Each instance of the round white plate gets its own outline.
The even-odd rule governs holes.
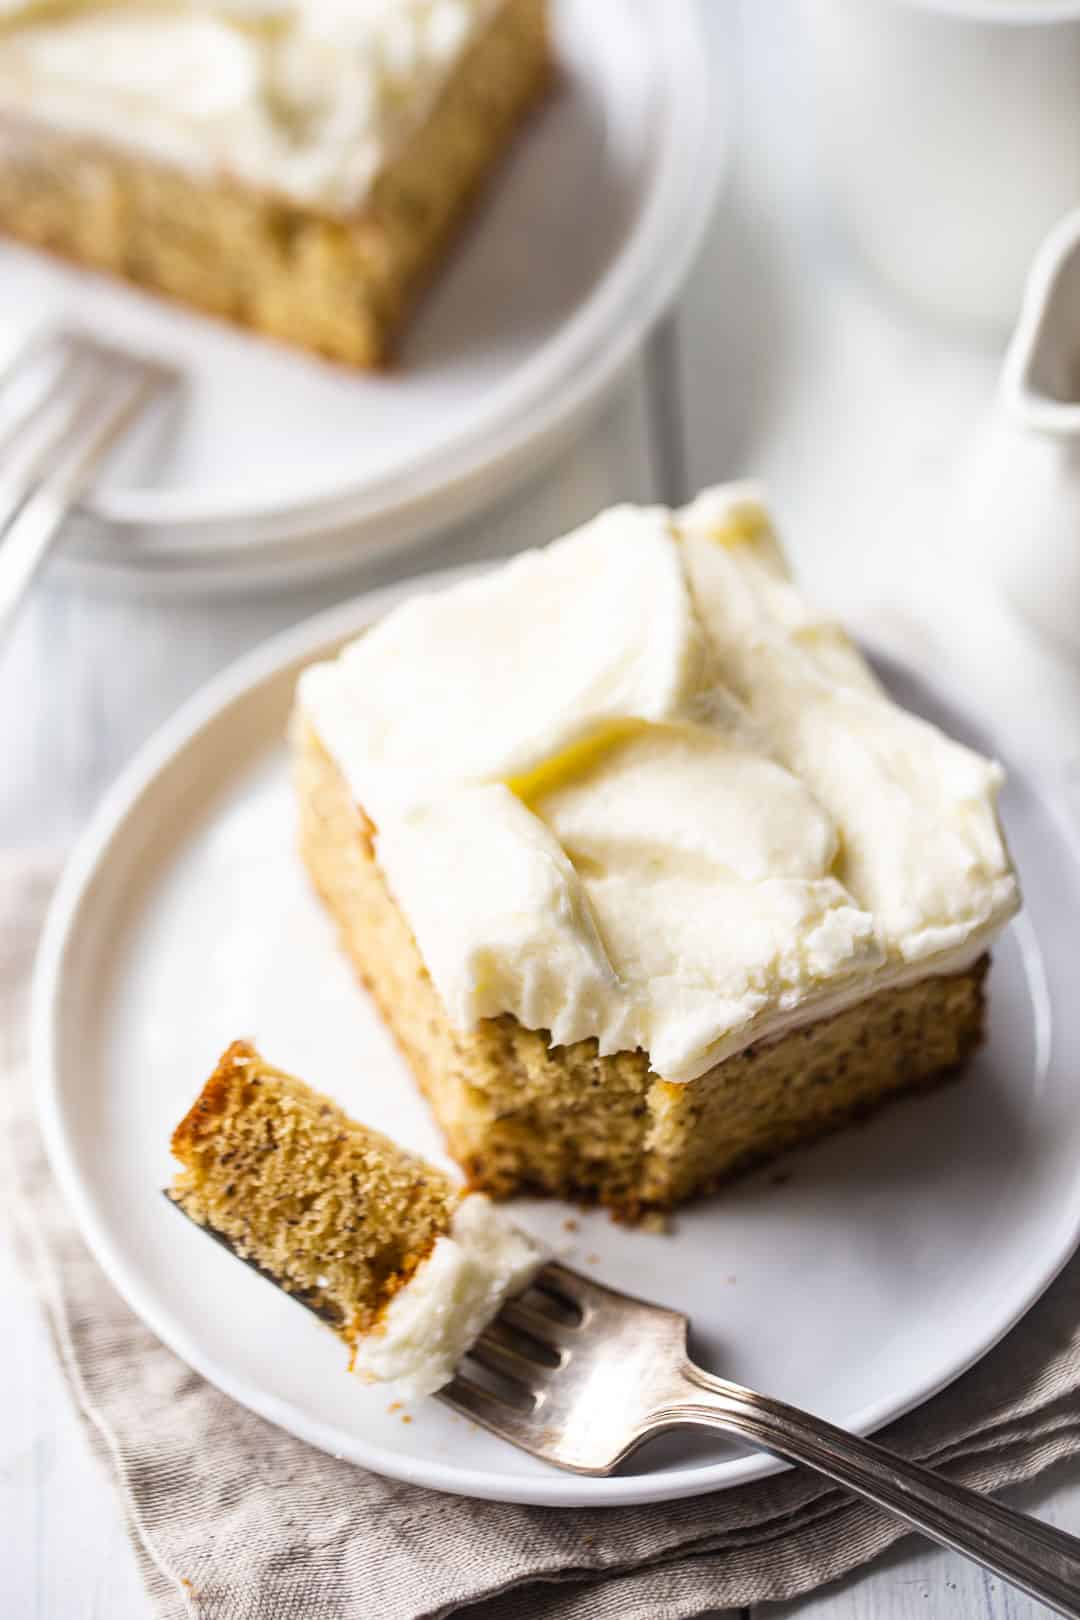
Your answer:
[[[695,0],[552,0],[560,78],[552,98],[529,123],[425,299],[394,367],[382,374],[357,374],[273,344],[12,245],[0,246],[0,354],[48,321],[74,319],[97,333],[174,361],[187,375],[184,402],[168,432],[150,431],[119,456],[90,498],[68,550],[102,569],[184,573],[215,568],[318,572],[335,559],[379,554],[462,517],[553,450],[615,380],[686,274],[707,221],[726,149],[718,110],[724,101]]]
[[[93,1252],[131,1305],[185,1360],[239,1401],[314,1444],[375,1470],[441,1490],[536,1503],[609,1505],[686,1496],[758,1477],[777,1465],[705,1435],[670,1435],[639,1453],[618,1478],[589,1480],[558,1473],[456,1419],[436,1401],[417,1402],[406,1425],[385,1392],[349,1377],[344,1346],[309,1314],[183,1221],[160,1195],[172,1173],[167,1138],[230,1039],[253,1036],[270,1059],[334,1094],[353,1115],[440,1159],[439,1139],[397,1050],[338,950],[329,921],[310,891],[297,856],[283,736],[296,669],[363,627],[406,591],[399,586],[307,624],[226,673],[158,735],[110,796],[70,867],[48,925],[37,977],[34,1032],[38,1099],[53,1165]],[[1002,808],[1026,892],[1026,910],[995,952],[990,988],[991,1040],[963,1080],[883,1114],[677,1215],[668,1235],[634,1231],[554,1202],[517,1205],[520,1221],[602,1279],[689,1313],[700,1362],[865,1434],[922,1401],[982,1355],[1027,1309],[1071,1253],[1080,1231],[1080,1018],[1073,980],[1080,872],[1067,835],[1031,781],[1014,772]],[[895,667],[885,671],[900,699],[969,736],[972,728]]]

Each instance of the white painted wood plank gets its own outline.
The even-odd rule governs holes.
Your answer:
[[[1045,1620],[1053,1612],[966,1560],[917,1540],[910,1540],[877,1563],[871,1571],[855,1575],[797,1603],[762,1606],[754,1610],[754,1620],[942,1620],[949,1615],[964,1620]],[[1029,1512],[1074,1534],[1080,1534],[1080,1463],[1052,1471],[1045,1479],[1007,1493],[1003,1498],[1022,1511]]]

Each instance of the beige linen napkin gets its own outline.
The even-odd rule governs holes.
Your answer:
[[[562,1511],[464,1500],[385,1480],[323,1455],[243,1410],[197,1376],[156,1340],[113,1291],[81,1243],[46,1165],[30,1103],[24,1028],[28,970],[52,879],[51,867],[0,862],[0,1119],[11,1163],[2,1183],[9,1189],[19,1244],[37,1288],[86,1434],[114,1484],[157,1616],[164,1620],[414,1620],[465,1614],[469,1620],[682,1620],[706,1610],[796,1596],[868,1561],[904,1533],[896,1522],[800,1471],[701,1499],[637,1508]],[[1080,1263],[1073,1264],[1009,1339],[956,1385],[887,1431],[885,1442],[985,1491],[1025,1479],[1080,1450]]]

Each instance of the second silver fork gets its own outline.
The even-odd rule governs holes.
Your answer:
[[[67,329],[44,333],[21,349],[0,377],[0,404],[8,407],[0,417],[0,646],[35,577],[61,532],[65,519],[87,489],[109,453],[149,403],[177,380],[177,374],[165,366]]]

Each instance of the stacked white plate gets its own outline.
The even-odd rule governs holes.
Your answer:
[[[0,249],[0,346],[12,349],[37,325],[62,319],[173,361],[188,379],[179,412],[155,441],[135,443],[90,496],[71,534],[68,559],[99,576],[149,574],[184,585],[289,581],[372,560],[468,515],[555,452],[613,384],[682,282],[707,223],[725,152],[715,75],[695,0],[555,0],[554,13],[561,74],[557,91],[516,147],[419,313],[395,368],[380,374],[352,374],[11,246]]]

